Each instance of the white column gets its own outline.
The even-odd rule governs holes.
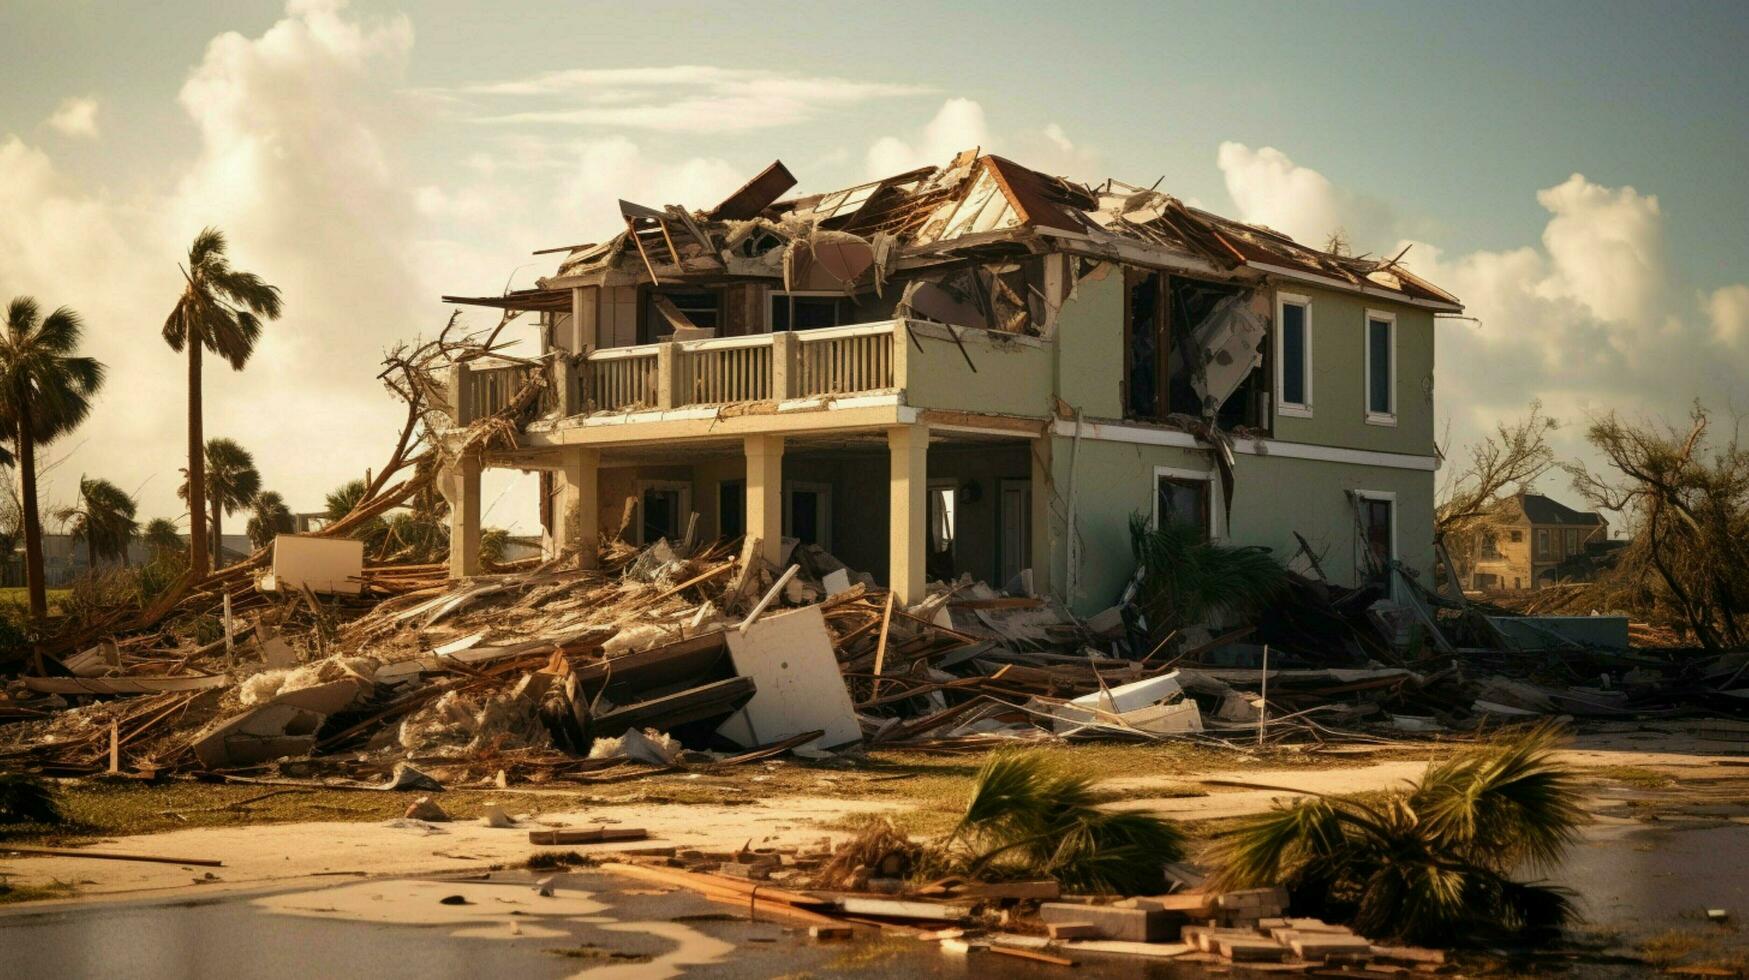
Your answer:
[[[782,461],[784,450],[784,437],[780,435],[748,435],[744,441],[746,468],[745,493],[745,532],[748,537],[760,539],[760,556],[774,566],[781,561],[782,495]]]
[[[446,493],[450,507],[450,541],[449,572],[450,578],[463,578],[478,574],[480,570],[481,508],[481,459],[476,453],[460,456],[451,466],[447,481],[450,490]]]
[[[888,428],[890,465],[889,474],[889,563],[888,580],[900,603],[911,604],[923,600],[926,582],[927,524],[927,467],[928,429],[926,425],[914,424]]]
[[[554,481],[555,496],[552,505],[555,546],[561,552],[573,550],[580,568],[594,568],[598,564],[600,537],[599,497],[599,449],[566,449]]]

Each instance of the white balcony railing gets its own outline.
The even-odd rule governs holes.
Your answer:
[[[687,342],[680,345],[677,363],[679,374],[675,396],[675,405],[717,404],[769,400],[772,396],[773,347],[769,334],[756,336]]]
[[[796,396],[807,397],[839,393],[877,391],[895,387],[893,356],[895,332],[889,325],[879,324],[882,329],[873,331],[855,327],[805,332],[797,335],[799,351]]]
[[[612,411],[636,408],[652,408],[658,406],[658,352],[654,346],[647,346],[607,349],[593,352],[584,364],[582,402],[586,411]]]

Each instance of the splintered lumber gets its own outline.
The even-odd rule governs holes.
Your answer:
[[[205,690],[232,685],[231,679],[223,674],[209,675],[159,677],[155,676],[123,677],[25,677],[21,679],[26,688],[37,693],[84,695],[131,695]]]
[[[811,896],[768,886],[762,883],[653,865],[605,863],[599,869],[655,884],[687,889],[708,900],[746,909],[750,915],[761,912],[812,926],[843,927],[843,921],[814,910],[829,904]]]
[[[568,845],[649,839],[647,831],[641,828],[619,828],[597,827],[583,830],[529,830],[529,840],[531,844],[544,845]]]
[[[875,653],[873,670],[874,678],[871,687],[870,701],[878,697],[880,681],[888,642],[890,625],[893,613],[896,593],[889,590],[880,623],[880,631]]]
[[[9,852],[18,854],[159,863],[208,867],[223,867],[223,862],[218,860],[189,858],[119,852],[95,851],[71,848],[29,847],[0,843],[0,852]]]
[[[961,905],[951,905],[922,901],[915,901],[847,895],[838,900],[837,905],[846,914],[858,916],[929,921],[955,921],[963,919],[970,915],[970,909]]]
[[[990,952],[1057,966],[1072,967],[1076,965],[1075,961],[1069,958],[1034,950],[994,944],[989,947]]]
[[[615,737],[630,729],[651,727],[666,730],[685,723],[726,715],[743,706],[757,691],[752,679],[739,676],[703,685],[669,695],[620,707],[595,717],[593,732],[599,737]]]

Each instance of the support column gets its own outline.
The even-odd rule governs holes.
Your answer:
[[[1028,559],[1032,572],[1032,582],[1035,595],[1050,595],[1052,577],[1051,570],[1056,542],[1051,519],[1054,490],[1051,471],[1053,437],[1047,427],[1045,434],[1030,441],[1029,451],[1031,459],[1030,472],[1030,554]]]
[[[554,482],[555,498],[552,502],[555,545],[560,554],[568,550],[576,556],[578,568],[597,568],[600,542],[599,491],[599,449],[566,449]]]
[[[455,460],[446,482],[450,490],[446,494],[450,507],[450,536],[449,577],[454,578],[469,577],[480,573],[481,504],[481,458],[475,454],[466,454]]]
[[[911,604],[923,600],[926,584],[926,558],[928,542],[927,511],[927,471],[928,427],[922,423],[888,428],[889,463],[889,558],[888,581],[900,604]]]
[[[782,559],[782,460],[784,449],[784,437],[780,435],[748,435],[744,441],[746,468],[745,493],[745,532],[748,538],[759,538],[759,555],[775,567]]]

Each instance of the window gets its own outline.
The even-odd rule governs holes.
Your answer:
[[[1312,417],[1312,319],[1309,301],[1305,296],[1278,293],[1276,340],[1276,391],[1277,413],[1284,416]]]
[[[957,572],[955,545],[957,534],[957,483],[953,481],[932,481],[927,486],[928,545],[925,564],[927,577],[944,581],[953,579]]]
[[[1497,559],[1501,557],[1498,535],[1493,530],[1483,530],[1481,534],[1481,553],[1484,558],[1491,559]]]
[[[696,327],[713,329],[721,326],[719,299],[716,291],[705,289],[665,289],[650,292],[649,296],[662,295]],[[646,302],[638,343],[653,343],[662,337],[669,336],[674,332],[672,326],[653,302]]]
[[[640,481],[638,533],[637,544],[648,545],[665,538],[672,544],[683,543],[692,516],[690,484],[680,481]]]
[[[1161,276],[1157,273],[1146,273],[1136,270],[1126,270],[1126,318],[1125,403],[1126,418],[1158,418],[1166,414],[1162,405],[1164,390],[1165,334],[1161,304]]]
[[[1536,530],[1536,557],[1541,558],[1545,558],[1549,557],[1551,551],[1550,532],[1547,528]]]
[[[718,491],[718,529],[719,537],[727,541],[745,535],[745,481],[741,480],[719,482]]]
[[[831,484],[785,480],[783,490],[783,535],[797,539],[801,544],[816,544],[827,550],[831,550]]]
[[[1576,529],[1567,529],[1565,532],[1565,544],[1564,555],[1573,555],[1579,553],[1579,531]]]
[[[1515,543],[1520,543],[1524,540],[1523,535],[1523,531],[1520,529],[1514,529],[1510,531],[1510,540]]]
[[[1395,389],[1396,385],[1395,354],[1396,319],[1394,314],[1368,310],[1366,317],[1366,422],[1381,425],[1395,425],[1396,417]]]
[[[840,325],[849,319],[846,298],[839,294],[789,293],[773,291],[770,296],[770,330],[774,332],[790,330],[806,330]]]
[[[1196,526],[1202,530],[1206,539],[1218,537],[1222,532],[1219,517],[1220,502],[1214,492],[1214,474],[1209,471],[1188,470],[1169,467],[1156,467],[1154,471],[1155,484],[1152,519],[1155,526],[1170,521]]]
[[[1394,492],[1355,490],[1361,534],[1360,547],[1366,551],[1357,556],[1356,569],[1363,573],[1372,568],[1388,569],[1398,556],[1394,515],[1396,497]],[[1392,577],[1387,572],[1383,583],[1388,593],[1393,589]],[[1375,575],[1371,581],[1379,582]]]

